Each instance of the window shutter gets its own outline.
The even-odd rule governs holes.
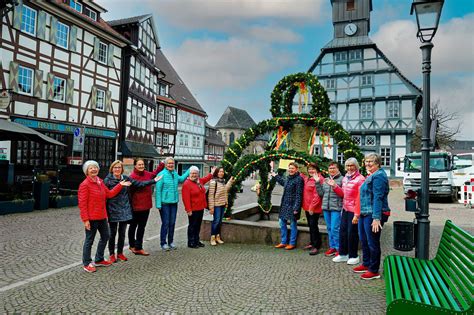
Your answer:
[[[97,89],[96,87],[92,87],[91,96],[91,101],[90,99],[91,105],[91,109],[96,109],[97,105],[96,107],[97,101]]]
[[[108,47],[108,66],[113,66],[114,64],[114,46],[113,44],[109,44]]]
[[[34,97],[41,98],[42,98],[43,79],[43,71],[41,70],[35,70],[34,83],[34,90],[33,88]]]
[[[112,113],[112,98],[111,91],[106,91],[105,106],[105,111],[108,113]]]
[[[44,40],[46,39],[46,12],[42,11],[39,11],[38,14],[37,34],[37,37]]]
[[[73,25],[73,26],[70,27],[69,42],[69,49],[74,52],[78,51],[77,50],[77,27]]]
[[[58,19],[53,16],[51,16],[51,20],[50,35],[50,43],[54,45],[56,44],[56,39],[57,27]]]
[[[73,105],[74,87],[74,80],[72,79],[67,79],[66,88],[66,103],[69,104]]]
[[[47,85],[46,96],[47,100],[53,100],[54,98],[54,75],[50,73],[48,73],[47,78]]]
[[[22,6],[23,8],[22,0],[18,0],[18,5],[14,7],[13,22],[13,27],[17,29],[21,29],[22,15]]]
[[[9,84],[10,90],[11,88],[13,92],[18,92],[18,64],[12,61],[10,62],[9,71]]]
[[[98,61],[99,57],[99,46],[100,42],[99,38],[95,37],[94,40],[94,47],[93,56],[94,60]]]

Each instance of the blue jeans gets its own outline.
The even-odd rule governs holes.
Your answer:
[[[296,245],[297,235],[298,230],[297,229],[297,222],[295,218],[290,219],[290,226],[291,230],[290,235],[290,240],[288,244],[288,240],[287,221],[288,220],[279,218],[279,222],[281,234],[281,243],[283,244]]]
[[[211,226],[211,235],[216,235],[220,234],[222,222],[223,217],[225,209],[225,206],[215,206],[214,209],[213,220]]]
[[[326,223],[328,235],[329,243],[329,248],[339,250],[339,237],[340,229],[341,211],[337,210],[324,210],[323,212]]]
[[[162,246],[166,244],[171,245],[169,244],[173,243],[177,211],[177,203],[173,203],[169,204],[163,203],[160,211],[160,215],[162,223],[160,234],[160,245]]]
[[[99,231],[100,237],[95,257],[95,262],[104,261],[104,252],[108,241],[110,236],[110,232],[108,223],[106,218],[102,220],[90,220],[90,230],[85,229],[85,234],[86,236],[83,247],[83,256],[82,258],[84,267],[88,265],[92,262],[91,253],[92,247],[96,233]]]
[[[363,216],[363,215],[360,216],[358,225],[359,233],[359,237],[362,245],[363,259],[363,265],[367,267],[370,272],[378,273],[380,265],[381,255],[380,238],[381,234],[381,230],[377,233],[372,232],[372,228],[371,225],[373,220],[371,214]],[[383,225],[387,220],[387,216],[383,215],[382,216],[381,224]]]
[[[352,224],[354,213],[343,209],[341,217],[340,229],[339,240],[339,255],[343,256],[345,255],[349,255],[349,258],[354,258],[358,257],[358,246],[359,242],[358,231],[358,224]]]

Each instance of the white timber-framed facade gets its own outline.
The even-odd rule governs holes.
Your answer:
[[[127,44],[127,40],[118,34],[101,19],[101,14],[107,11],[92,1],[19,1],[15,8],[2,18],[0,46],[1,51],[0,82],[2,89],[9,89],[12,93],[12,102],[9,107],[0,110],[0,115],[8,119],[38,130],[64,143],[67,147],[59,147],[26,141],[1,142],[3,146],[9,145],[8,158],[12,164],[31,165],[37,168],[54,169],[61,165],[77,163],[82,164],[82,160],[75,159],[72,151],[74,132],[77,128],[84,128],[85,132],[83,155],[83,160],[92,159],[98,161],[102,168],[107,168],[116,157],[117,139],[118,137],[122,48]],[[77,4],[82,8],[79,12]]]

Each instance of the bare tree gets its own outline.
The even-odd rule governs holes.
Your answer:
[[[431,121],[437,120],[438,124],[435,143],[435,148],[438,149],[442,148],[447,149],[452,148],[453,144],[456,140],[456,135],[462,130],[462,122],[460,122],[461,115],[457,112],[450,112],[446,109],[441,107],[439,99],[432,103],[430,110]],[[412,151],[420,151],[421,147],[422,129],[422,113],[417,118],[416,131],[411,143]]]

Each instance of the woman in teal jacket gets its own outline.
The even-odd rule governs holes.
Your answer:
[[[178,189],[178,184],[184,182],[189,175],[189,169],[181,176],[175,171],[175,162],[173,158],[169,157],[165,159],[165,169],[158,174],[163,178],[157,183],[155,192],[156,196],[156,208],[159,210],[162,222],[160,234],[160,243],[163,250],[168,250],[177,248],[173,241],[179,196]]]

